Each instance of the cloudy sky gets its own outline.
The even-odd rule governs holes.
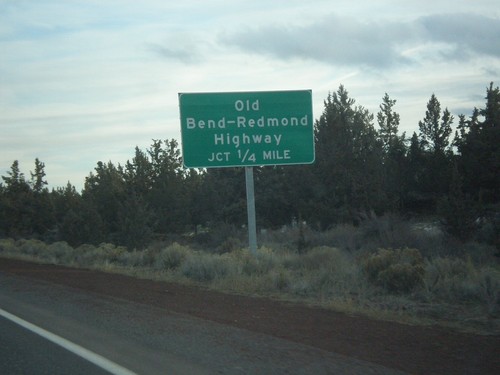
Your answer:
[[[410,134],[418,129],[418,121],[424,117],[427,103],[432,94],[457,117],[461,113],[469,115],[474,107],[483,107],[486,88],[491,81],[500,85],[500,6],[497,0],[405,0],[335,0],[179,0],[0,0],[0,174],[4,177],[15,159],[28,179],[36,157],[44,162],[50,187],[65,186],[68,180],[79,189],[99,160],[122,164],[133,157],[135,145],[145,150],[153,139],[180,139],[178,92],[202,92],[313,89],[314,118],[321,116],[324,99],[342,83],[358,104],[376,113],[385,92],[398,101],[395,108],[401,117],[400,130]]]

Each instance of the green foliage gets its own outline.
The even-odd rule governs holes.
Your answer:
[[[146,201],[140,195],[132,193],[127,195],[124,201],[120,206],[120,214],[118,220],[117,242],[125,246],[130,250],[139,249],[143,249],[150,243],[152,236],[152,228],[154,221],[153,215]]]
[[[449,144],[449,138],[451,134],[451,125],[453,121],[453,117],[446,107],[441,116],[441,106],[436,96],[433,93],[427,105],[427,110],[425,114],[425,118],[419,122],[419,126],[420,132],[419,136],[424,147],[434,153],[444,153]]]
[[[460,171],[464,178],[464,188],[465,192],[486,204],[494,204],[500,201],[500,175],[499,171],[500,159],[500,92],[498,85],[495,89],[492,82],[486,92],[486,104],[484,109],[474,109],[470,118],[461,117],[455,141],[459,154],[459,160]],[[482,115],[484,120],[479,120]]]
[[[154,250],[150,249],[145,249],[140,251],[136,250],[126,252],[121,254],[118,263],[121,266],[129,268],[155,268],[156,261],[158,252]]]
[[[70,264],[74,258],[74,249],[67,243],[63,241],[59,241],[48,245],[45,250],[41,257],[43,259],[51,263],[58,264]]]
[[[192,252],[182,264],[180,268],[182,275],[189,279],[200,282],[209,282],[219,278],[223,278],[230,273],[230,267],[227,259],[215,254],[211,255],[206,253],[196,252]]]
[[[146,194],[146,200],[150,206],[155,218],[155,232],[160,233],[179,233],[185,230],[189,224],[190,214],[186,208],[191,197],[191,191],[187,191],[184,187],[185,176],[185,172],[182,166],[182,161],[179,146],[176,140],[172,139],[170,140],[153,140],[153,143],[147,151],[150,159],[152,174],[152,182],[150,191]]]
[[[251,254],[247,251],[241,250],[229,254],[229,259],[233,260],[234,268],[238,274],[249,276],[255,276],[259,277],[267,274],[279,265],[279,260],[270,248],[262,247],[257,250],[257,255],[255,256]]]
[[[41,193],[45,190],[44,186],[48,184],[46,180],[43,178],[47,175],[46,174],[44,169],[46,165],[37,158],[35,160],[35,170],[34,172],[30,172],[31,176],[31,182],[32,188],[35,193]]]
[[[20,170],[19,163],[17,159],[12,163],[10,171],[7,172],[7,176],[2,176],[2,180],[6,183],[6,192],[16,192],[26,190],[27,184],[24,175]]]
[[[437,299],[451,303],[455,303],[458,301],[462,303],[482,303],[486,305],[489,313],[500,316],[500,271],[493,267],[477,267],[470,259],[464,260],[465,259],[445,257],[447,258],[437,258],[427,262],[425,276],[425,286],[431,300]]]
[[[464,195],[462,187],[462,180],[459,174],[456,165],[453,170],[452,179],[450,185],[450,193],[441,199],[438,206],[438,212],[442,218],[443,225],[447,233],[463,241],[470,239],[475,228],[475,221],[478,217],[478,210],[474,201]]]
[[[85,182],[85,187],[82,193],[82,197],[85,205],[98,213],[104,227],[102,232],[106,233],[105,240],[109,242],[116,242],[116,235],[119,230],[119,216],[121,203],[125,197],[125,185],[120,173],[120,168],[117,168],[112,162],[104,163],[99,161],[95,169],[95,173],[90,173]]]
[[[272,271],[270,275],[271,283],[272,288],[277,290],[279,291],[283,291],[289,288],[291,283],[290,276],[288,271],[284,269],[277,269]]]
[[[243,247],[242,243],[246,240],[247,232],[243,231],[232,224],[222,222],[218,223],[211,223],[210,228],[195,236],[194,240],[204,247],[204,249],[220,253],[224,253],[233,251]]]
[[[220,244],[217,249],[217,252],[221,253],[225,253],[233,251],[238,249],[242,247],[242,245],[241,241],[237,238],[233,237],[229,237]]]
[[[397,144],[399,136],[398,135],[398,129],[400,122],[400,115],[392,110],[396,103],[396,100],[390,99],[389,95],[385,93],[382,104],[380,106],[380,110],[377,114],[377,121],[380,128],[379,133],[378,133],[383,145],[384,150],[388,155],[391,149]]]
[[[32,237],[38,238],[43,236],[52,223],[52,208],[45,192],[34,192],[31,188],[30,184],[26,181],[24,175],[20,170],[18,161],[17,160],[12,163],[11,169],[6,175],[1,177],[6,184],[5,189],[1,189],[2,196],[0,200],[0,222],[2,229],[6,236],[15,238]]]
[[[295,281],[292,286],[295,292],[304,295],[321,296],[324,298],[334,298],[344,297],[353,294],[358,294],[363,293],[364,285],[364,281],[358,265],[350,255],[337,248],[323,246],[311,249],[308,253],[298,256],[295,260],[300,267],[296,271],[304,276]]]
[[[406,199],[406,193],[409,188],[406,172],[408,168],[408,162],[406,141],[407,142],[405,133],[398,135],[398,129],[400,122],[400,115],[393,110],[397,100],[390,99],[389,95],[386,93],[380,106],[380,110],[377,114],[377,121],[379,126],[378,135],[379,142],[381,142],[383,150],[383,164],[382,168],[384,189],[386,196],[386,209],[397,212],[403,209]]]
[[[11,253],[15,252],[16,243],[14,239],[9,238],[7,239],[0,239],[0,254],[4,253],[5,254]]]
[[[362,261],[361,265],[369,281],[375,285],[383,287],[387,291],[395,293],[406,293],[410,292],[423,283],[424,269],[424,264],[422,256],[418,250],[405,248],[393,250],[389,249],[381,249],[376,253],[365,257]]]
[[[344,250],[328,246],[313,247],[303,255],[283,248],[260,247],[255,256],[244,249],[222,254],[194,250],[189,247],[174,243],[165,247],[156,246],[140,251],[130,251],[105,242],[97,246],[85,245],[74,248],[64,242],[46,243],[36,240],[24,240],[0,239],[0,256],[34,260],[47,263],[63,264],[68,266],[93,268],[179,282],[197,283],[206,287],[250,295],[278,296],[295,300],[299,299],[309,303],[347,307],[355,310],[388,310],[413,314],[427,314],[435,318],[437,310],[440,318],[457,319],[456,313],[480,317],[488,322],[496,322],[500,317],[500,271],[498,267],[489,263],[481,264],[471,258],[447,257],[434,257],[423,260],[419,250],[406,248],[395,250],[383,249],[360,258]]]
[[[105,265],[113,264],[117,265],[121,263],[124,255],[127,251],[125,247],[119,246],[109,243],[102,243],[97,246],[89,245],[81,245],[75,249],[74,262],[77,266],[84,267],[97,267]]]
[[[319,247],[315,247],[303,255],[297,254],[290,257],[284,260],[284,264],[286,268],[294,270],[301,270],[313,271],[318,270],[323,267],[329,267],[332,265],[336,267],[342,263],[340,251],[335,248],[324,246]]]
[[[384,196],[382,172],[381,168],[383,151],[372,123],[374,117],[364,107],[355,105],[355,100],[350,97],[344,87],[340,86],[337,92],[330,94],[325,102],[325,109],[315,126],[316,152],[315,174],[317,179],[317,195],[315,199],[316,216],[324,229],[333,223],[353,220],[357,212],[379,209],[383,206]]]
[[[16,246],[19,250],[22,253],[31,256],[35,257],[39,256],[43,257],[46,250],[46,244],[43,242],[39,240],[26,240],[23,239],[16,241]]]
[[[341,223],[325,231],[321,232],[309,237],[309,242],[315,246],[332,246],[352,253],[361,249],[366,242],[360,229],[351,224]]]
[[[160,251],[156,258],[155,268],[159,270],[174,270],[180,267],[183,262],[187,257],[189,253],[189,249],[177,243],[173,243],[173,244]]]
[[[64,215],[59,225],[59,231],[60,237],[64,239],[73,246],[78,246],[86,243],[93,244],[97,244],[103,241],[105,236],[103,231],[105,231],[101,216],[99,214],[93,207],[82,204],[75,207],[67,211]],[[80,206],[81,210],[78,210],[78,206]]]
[[[221,223],[239,227],[246,222],[246,202],[244,168],[212,168],[207,171],[201,187],[205,197],[203,204],[205,209],[207,222],[212,225],[211,228],[217,230]]]
[[[491,83],[487,89],[485,108],[474,108],[470,117],[461,114],[454,142],[450,145],[451,126],[454,118],[446,108],[443,112],[436,96],[432,94],[417,132],[409,139],[398,131],[401,120],[395,109],[396,101],[385,94],[376,117],[378,128],[374,127],[374,115],[354,100],[342,85],[325,99],[323,111],[314,126],[316,161],[313,165],[255,168],[257,223],[262,228],[275,229],[299,222],[298,231],[289,228],[281,235],[288,238],[278,243],[290,251],[306,252],[317,245],[335,246],[355,252],[362,248],[415,246],[427,256],[430,252],[413,239],[405,243],[408,232],[398,233],[396,226],[375,228],[383,222],[370,219],[386,217],[391,213],[406,216],[420,215],[439,216],[448,234],[463,241],[472,238],[494,244],[499,242],[497,219],[500,196],[500,130],[500,90]],[[243,168],[226,168],[188,171],[183,168],[181,152],[177,140],[154,140],[147,150],[136,148],[132,159],[121,165],[100,161],[86,179],[83,191],[78,193],[68,181],[67,187],[48,190],[44,163],[37,158],[27,181],[16,159],[0,183],[0,237],[63,241],[74,247],[84,244],[98,245],[104,242],[127,247],[130,252],[146,249],[151,242],[194,232],[200,246],[219,253],[228,253],[245,246],[246,239],[241,230],[247,219]],[[373,234],[364,235],[356,230],[358,226],[368,232],[370,224],[378,234],[377,241],[367,245],[365,237],[375,238]],[[322,240],[308,235],[318,230],[324,232]]]
[[[98,259],[107,262],[117,262],[120,258],[126,251],[126,248],[121,246],[116,246],[110,243],[101,243],[97,249]]]
[[[452,165],[451,160],[451,150],[449,150],[451,130],[451,126],[453,122],[453,117],[446,108],[441,114],[441,104],[433,93],[428,103],[425,118],[419,124],[419,136],[420,146],[422,151],[420,160],[423,162],[420,166],[422,169],[419,181],[419,190],[426,196],[430,203],[430,208],[435,212],[437,201],[448,193]]]

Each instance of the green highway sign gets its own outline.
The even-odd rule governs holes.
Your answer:
[[[314,140],[311,90],[288,91],[238,92],[216,93],[179,93],[183,158],[185,167],[194,168],[274,165],[301,164],[314,163]]]

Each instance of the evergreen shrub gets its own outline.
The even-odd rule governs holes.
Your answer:
[[[474,264],[470,258],[466,259],[446,257],[445,258],[439,257],[427,262],[424,283],[430,299],[450,303],[478,303],[485,304],[491,312],[500,312],[500,270],[487,266],[479,267]]]
[[[407,248],[403,249],[380,249],[374,254],[369,255],[364,258],[361,263],[362,268],[369,281],[373,284],[382,288],[391,293],[407,293],[412,291],[418,286],[422,285],[424,274],[424,261],[420,253],[417,249],[412,249]]]
[[[178,268],[186,258],[190,250],[187,248],[175,242],[164,249],[160,251],[156,258],[155,268],[159,270],[173,270]]]
[[[15,240],[8,238],[6,239],[0,239],[0,253],[7,253],[14,252],[16,247],[16,243]]]
[[[181,274],[190,279],[200,282],[208,282],[216,279],[225,277],[230,271],[229,265],[226,259],[219,255],[196,252],[192,252],[182,264],[180,268]]]

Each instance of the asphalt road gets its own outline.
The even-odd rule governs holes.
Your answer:
[[[0,308],[30,323],[98,355],[132,372],[139,374],[343,374],[398,374],[402,373],[372,363],[358,360],[263,334],[252,332],[142,304],[135,303],[49,283],[6,274],[0,272]],[[84,359],[5,319],[0,316],[0,374],[99,374],[107,372]]]
[[[5,375],[31,374],[36,375],[56,375],[60,374],[89,375],[102,375],[110,373],[75,354],[12,322],[2,317],[0,320],[0,353],[1,373]]]

